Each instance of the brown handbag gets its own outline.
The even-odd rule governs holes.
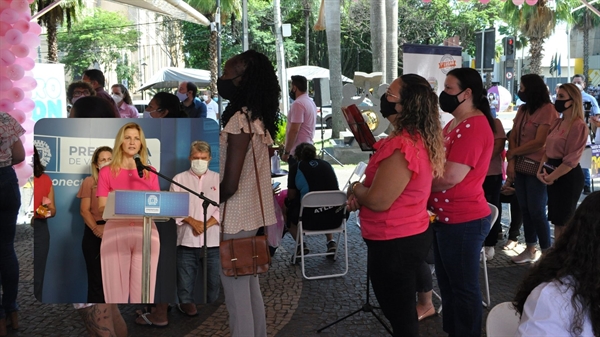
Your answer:
[[[540,167],[540,162],[531,159],[524,156],[517,156],[515,159],[515,171],[523,174],[535,176],[537,175],[538,168]],[[524,115],[521,125],[518,130],[517,139],[517,147],[520,146],[520,140],[521,130],[525,121],[525,117]]]
[[[220,242],[220,258],[223,275],[233,277],[262,274],[268,271],[271,262],[271,258],[266,233],[266,228],[262,198],[254,149],[252,144],[253,136],[250,143],[252,150],[260,204],[263,222],[265,236],[253,236],[253,237],[224,240]],[[225,202],[223,213],[223,218],[221,224],[221,238],[223,235],[223,229],[225,221],[226,208],[227,204]],[[246,114],[250,128],[253,126],[247,113]]]

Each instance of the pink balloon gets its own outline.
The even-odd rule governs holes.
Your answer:
[[[22,67],[19,65],[14,64],[7,66],[6,76],[10,79],[14,81],[21,79],[24,75],[24,71]]]
[[[29,119],[28,119],[21,123],[21,126],[25,129],[27,133],[33,132],[34,131],[34,127],[35,123],[33,120]]]
[[[13,27],[10,24],[6,22],[0,21],[0,36],[4,36],[8,30],[9,30]]]
[[[10,1],[0,1],[0,13],[3,9],[11,7],[10,6]]]
[[[539,0],[526,0],[526,3],[531,6],[535,5],[538,1]]]
[[[33,167],[27,164],[15,170],[16,175],[17,175],[19,186],[24,186],[32,176],[33,174]]]
[[[32,100],[28,98],[24,98],[23,100],[15,104],[15,108],[21,110],[25,112],[28,112],[33,110],[35,106],[35,102]]]
[[[19,20],[20,18],[20,14],[16,11],[13,9],[9,8],[5,8],[0,14],[0,21],[3,21],[12,24]]]
[[[0,111],[4,112],[8,112],[14,109],[14,105],[13,101],[9,100],[10,99],[2,98],[4,99],[0,99]]]
[[[42,29],[40,25],[36,22],[30,22],[29,25],[29,33],[31,33],[35,35],[35,36],[39,36],[41,33]]]
[[[16,58],[15,63],[16,64],[20,65],[25,71],[29,71],[33,69],[35,65],[35,64],[34,60],[28,57],[18,57],[20,58]]]
[[[19,124],[21,124],[25,122],[27,118],[24,112],[20,110],[16,109],[15,110],[9,111],[8,114],[12,116]]]
[[[30,11],[29,4],[27,0],[12,0],[11,7],[13,9],[17,11],[22,13]]]
[[[31,4],[36,1],[34,0],[28,0],[28,3]]]
[[[513,4],[514,4],[518,6],[522,5],[524,2],[524,0],[512,0]]]
[[[8,44],[15,45],[21,43],[23,39],[23,34],[17,29],[12,29],[8,30],[5,34],[5,40]]]
[[[30,22],[22,19],[13,24],[13,28],[15,28],[19,30],[20,32],[24,34],[28,32],[30,28]]]
[[[24,58],[28,56],[30,51],[28,46],[27,46],[23,44],[12,45],[11,50],[14,55],[20,58]]]
[[[10,79],[5,76],[0,75],[0,91],[6,91],[10,90],[13,86],[13,83]]]
[[[489,3],[490,0],[481,0],[479,1],[483,4],[485,4]]]
[[[24,90],[18,87],[14,87],[8,91],[8,95],[9,99],[16,103],[22,101],[24,98]]]
[[[15,82],[14,85],[26,91],[30,91],[34,89],[37,85],[37,82],[33,77],[29,76],[25,76],[20,80]]]
[[[27,46],[31,48],[35,48],[40,45],[40,40],[39,36],[30,32],[31,33],[24,34],[22,43]]]
[[[16,60],[15,56],[10,50],[6,49],[1,49],[0,52],[0,65],[3,66],[7,66],[12,65],[15,61]]]

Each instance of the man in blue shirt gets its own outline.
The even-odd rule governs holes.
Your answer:
[[[197,97],[198,88],[194,83],[190,82],[180,82],[178,89],[177,96],[182,103],[183,109],[190,118],[207,117],[207,108],[205,104]]]
[[[586,84],[585,80],[586,80],[585,76],[580,74],[575,74],[572,79],[572,83],[580,86],[581,91],[582,95],[582,100],[585,107],[586,103],[591,103],[590,116],[599,115],[600,111],[597,100],[592,96],[585,92]],[[584,176],[584,187],[583,194],[590,194],[591,190],[591,177],[589,169],[582,169]],[[595,132],[597,131],[594,124],[592,124],[592,131]]]

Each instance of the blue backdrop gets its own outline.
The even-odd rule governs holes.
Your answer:
[[[86,302],[87,292],[87,275],[81,245],[85,223],[79,213],[80,200],[76,197],[81,181],[90,174],[89,163],[95,148],[103,145],[113,147],[116,134],[121,126],[129,122],[136,122],[143,128],[148,145],[150,162],[163,174],[170,177],[190,168],[188,157],[191,143],[195,140],[205,140],[211,145],[212,157],[209,169],[219,173],[219,128],[217,123],[210,119],[201,118],[195,119],[43,119],[37,122],[34,129],[34,143],[40,154],[42,163],[46,165],[46,173],[52,178],[55,194],[56,216],[47,221],[50,232],[50,247],[45,276],[43,294],[43,303],[73,303]],[[161,190],[168,191],[170,183],[159,178]]]

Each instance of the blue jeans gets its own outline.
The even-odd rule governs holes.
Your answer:
[[[434,234],[434,252],[436,273],[441,294],[444,311],[443,320],[443,330],[451,336],[480,336],[482,319],[482,298],[479,281],[480,254],[483,243],[491,227],[491,215],[484,218],[458,224],[446,224],[439,222],[433,223]]]
[[[582,169],[584,177],[584,186],[590,187],[591,185],[591,174],[590,169]]]
[[[528,246],[534,246],[539,241],[540,247],[545,250],[551,246],[550,229],[546,214],[547,196],[547,187],[534,176],[523,174],[517,172],[515,182],[515,192],[522,212],[525,240]]]
[[[2,292],[0,295],[0,318],[4,318],[6,315],[18,310],[18,306],[16,302],[18,289],[19,275],[19,265],[14,248],[14,242],[16,230],[16,225],[18,213],[21,203],[21,198],[16,175],[12,167],[0,167],[0,283],[2,287]]]
[[[177,246],[177,294],[179,299],[179,303],[198,303],[194,299],[194,289],[196,284],[203,285],[203,248],[192,248],[184,246]],[[209,247],[207,251],[207,303],[215,302],[219,296],[220,284],[220,268],[219,247]]]

